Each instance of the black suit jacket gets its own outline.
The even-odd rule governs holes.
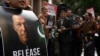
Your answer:
[[[67,29],[65,30],[60,33],[59,31],[59,38],[63,40],[61,41],[71,41],[72,40],[71,36],[72,32],[71,34],[72,26],[72,24],[70,20],[65,18],[64,20],[63,18],[63,23],[61,26],[61,20],[60,18],[57,22],[57,29],[58,29],[62,28],[60,27],[63,26]]]

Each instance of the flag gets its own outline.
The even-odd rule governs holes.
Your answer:
[[[94,8],[92,7],[90,8],[89,8],[85,11],[92,14],[93,20],[95,17]]]

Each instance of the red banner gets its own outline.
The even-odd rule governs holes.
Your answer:
[[[50,15],[54,15],[55,16],[56,15],[57,7],[57,6],[53,4],[49,4],[48,2],[44,1],[43,0],[42,6],[46,8],[47,8],[49,16]]]
[[[93,18],[95,18],[94,8],[92,7],[90,8],[89,8],[85,11],[92,14]]]

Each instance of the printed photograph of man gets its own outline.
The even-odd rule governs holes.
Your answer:
[[[2,32],[1,31],[2,35],[2,37],[3,45],[2,43],[3,49],[2,47],[3,51],[3,56],[47,56],[46,47],[45,40],[45,36],[41,25],[39,21],[38,20],[37,16],[31,11],[24,10],[14,9],[10,8],[0,7],[0,11],[2,11],[2,14],[1,12],[0,17],[1,15],[3,19],[0,18],[0,25]],[[11,3],[11,0],[7,0],[5,1],[10,1]]]
[[[28,34],[27,30],[28,32],[27,27],[26,20],[23,16],[14,14],[10,16],[11,17],[7,19],[10,19],[5,21],[9,21],[7,23],[7,29],[9,29],[5,31],[8,31],[6,36],[3,37],[4,44],[5,52],[5,56],[13,56],[15,53],[15,51],[18,55],[19,50],[21,50],[25,51],[27,49],[31,47],[32,47],[34,46],[29,46],[28,40],[29,42],[28,38],[29,38]],[[21,53],[20,53],[21,55],[23,54]],[[4,33],[3,35],[5,35]],[[22,52],[24,53],[26,52]],[[3,32],[4,32],[4,31],[3,30]]]
[[[25,20],[22,16],[18,15],[13,15],[12,17],[13,27],[15,31],[18,35],[19,39],[20,40],[22,44],[27,45],[27,39],[28,41],[27,36],[26,29]]]
[[[4,21],[7,21],[7,29],[9,29],[5,31],[7,31],[7,35],[5,37],[4,35],[6,34],[3,34],[4,38],[3,36],[4,46],[4,52],[5,56],[20,56],[18,55],[23,56],[35,56],[33,55],[40,56],[46,56],[47,54],[46,53],[45,38],[43,37],[41,37],[42,31],[41,33],[42,29],[41,31],[41,26],[40,26],[38,21],[31,21],[23,16],[18,14],[12,14],[10,18]],[[33,24],[35,25],[32,25]],[[3,31],[4,33],[4,30]]]

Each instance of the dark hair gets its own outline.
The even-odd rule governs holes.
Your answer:
[[[87,13],[89,17],[92,17],[92,13]]]
[[[47,8],[43,7],[40,9],[43,10]]]
[[[73,10],[70,9],[66,9],[66,12],[71,11]]]
[[[74,19],[80,19],[80,16],[78,16]]]
[[[66,14],[66,10],[61,10],[60,13],[61,13],[65,12]]]

